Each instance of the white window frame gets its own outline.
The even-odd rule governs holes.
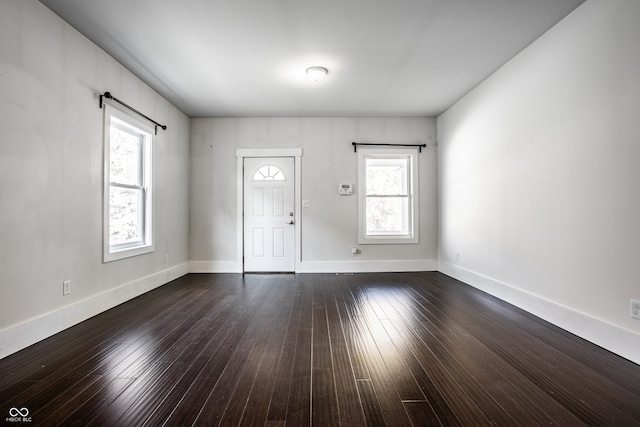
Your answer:
[[[358,244],[419,244],[419,190],[418,149],[390,148],[358,148]],[[366,234],[366,227],[366,159],[393,159],[408,158],[407,184],[408,210],[408,234]]]
[[[104,263],[153,252],[154,248],[153,237],[153,205],[152,201],[153,163],[152,151],[154,128],[148,123],[125,111],[108,104],[104,104],[104,148],[103,229],[103,259]],[[110,190],[112,186],[126,188],[125,184],[110,183],[110,145],[112,124],[127,128],[141,136],[142,144],[140,156],[141,168],[141,185],[134,187],[142,191],[142,207],[143,213],[141,214],[142,240],[133,244],[110,245]]]

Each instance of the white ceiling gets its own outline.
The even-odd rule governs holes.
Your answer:
[[[39,0],[191,117],[310,116],[437,116],[583,2],[583,0],[165,0]],[[312,83],[305,78],[305,68],[319,64],[329,69],[329,74],[322,82]],[[114,94],[126,100],[126,94]]]

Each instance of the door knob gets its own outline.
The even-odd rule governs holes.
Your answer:
[[[288,224],[293,225],[295,223],[294,220],[290,220],[288,223]]]

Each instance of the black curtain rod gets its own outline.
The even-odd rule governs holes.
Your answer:
[[[423,147],[425,148],[428,146],[425,144],[401,144],[379,143],[360,143],[352,142],[352,144],[354,148],[354,152],[357,152],[357,146],[361,145],[364,146],[391,146],[412,147],[418,147],[419,149],[420,154],[421,152]]]
[[[116,102],[137,114],[142,117],[155,124],[155,133],[157,136],[157,128],[160,127],[165,131],[168,127],[159,123],[132,107],[127,104],[116,98],[109,92],[105,92],[104,94],[100,95],[99,103],[99,107],[102,108],[103,106],[103,98],[107,98]]]

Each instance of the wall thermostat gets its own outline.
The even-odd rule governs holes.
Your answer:
[[[341,195],[351,195],[353,192],[352,184],[340,184],[338,188],[340,196]]]

